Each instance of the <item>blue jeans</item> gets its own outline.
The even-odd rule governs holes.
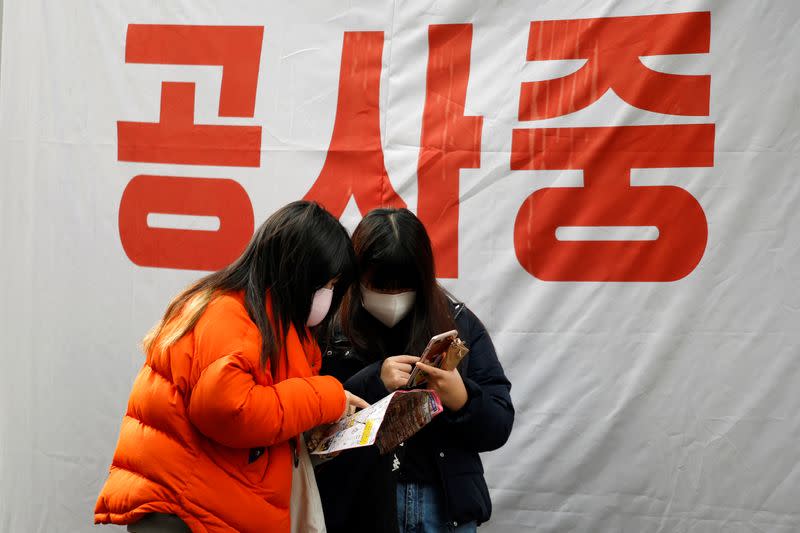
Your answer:
[[[475,521],[463,524],[448,522],[444,514],[445,510],[442,491],[434,486],[411,483],[397,482],[397,501],[398,525],[401,533],[475,533],[477,528]]]

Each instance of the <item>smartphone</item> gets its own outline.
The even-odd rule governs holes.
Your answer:
[[[456,329],[433,336],[430,340],[425,349],[420,357],[421,362],[438,368],[451,343],[457,338],[458,334]],[[412,388],[418,385],[422,381],[419,368],[415,366],[412,370],[410,377],[405,388]]]

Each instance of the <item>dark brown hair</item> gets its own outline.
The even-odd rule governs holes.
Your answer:
[[[406,289],[417,291],[413,310],[395,328],[407,328],[407,341],[404,353],[419,355],[433,335],[455,328],[447,294],[436,280],[434,259],[431,242],[424,226],[418,218],[407,209],[391,209],[381,208],[369,212],[356,227],[352,237],[358,269],[362,281],[366,281],[373,289],[394,290]],[[363,307],[359,282],[355,283],[344,298],[341,310],[341,322],[343,331],[350,339],[357,351],[370,359],[377,360],[389,355],[380,328]]]
[[[261,363],[265,368],[268,360],[273,373],[277,368],[277,358],[291,324],[303,341],[307,336],[306,324],[314,293],[337,276],[331,309],[321,327],[325,327],[337,308],[343,295],[355,277],[355,259],[350,240],[345,229],[335,217],[315,202],[295,201],[277,210],[259,227],[241,256],[228,267],[200,279],[172,300],[160,322],[145,337],[143,344],[146,353],[155,348],[163,351],[193,328],[211,300],[218,294],[243,290],[245,306],[251,319],[258,328],[262,338]],[[267,315],[266,307],[268,292],[273,316],[272,324]]]

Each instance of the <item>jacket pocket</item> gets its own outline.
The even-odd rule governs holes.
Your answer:
[[[243,457],[243,461],[241,465],[241,470],[248,481],[254,484],[259,485],[263,484],[269,466],[270,458],[270,452],[268,447],[259,447],[246,450],[241,450],[240,453]]]
[[[445,485],[449,520],[463,523],[475,521],[479,524],[487,521],[491,515],[491,500],[485,480],[481,473],[463,473],[452,476],[446,480]]]
[[[446,449],[440,463],[447,502],[449,520],[464,523],[475,520],[479,524],[488,520],[491,514],[491,500],[483,474],[484,470],[481,460],[477,453],[458,449]]]
[[[441,462],[442,472],[446,477],[463,474],[484,474],[484,469],[482,463],[478,454],[474,452],[454,448],[450,449],[444,449]]]

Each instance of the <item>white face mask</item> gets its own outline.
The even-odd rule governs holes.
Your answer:
[[[410,291],[394,294],[387,294],[378,292],[368,289],[361,285],[363,307],[372,315],[386,326],[390,328],[394,326],[408,314],[413,307],[415,301],[416,291]]]
[[[333,295],[333,289],[329,289],[324,287],[316,291],[313,297],[312,303],[308,319],[307,320],[307,326],[312,327],[318,325],[325,317],[329,311]]]

